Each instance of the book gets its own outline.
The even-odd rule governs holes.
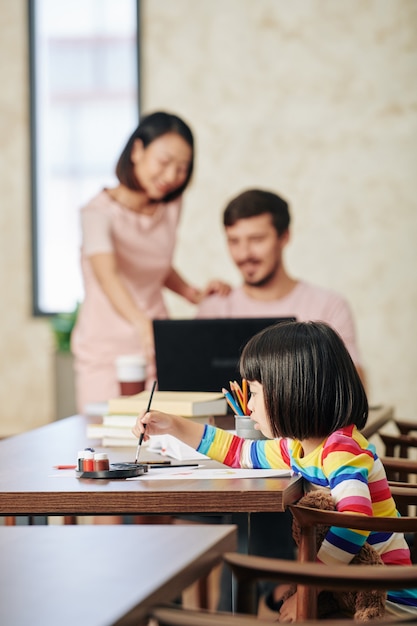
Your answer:
[[[131,447],[135,449],[138,443],[138,439],[132,435],[132,438],[128,437],[127,438],[115,437],[105,436],[102,440],[102,447]]]
[[[122,438],[130,438],[137,441],[137,439],[131,431],[133,426],[126,425],[122,425],[87,424],[87,439],[103,439],[103,437]],[[128,416],[131,418],[134,416]]]
[[[137,417],[137,413],[133,414],[108,414],[103,416],[102,425],[96,425],[101,427],[102,431],[107,433],[106,429],[110,429],[119,430],[123,429],[130,430],[134,427]],[[210,415],[200,415],[202,416],[184,417],[198,423],[214,424],[214,418]]]
[[[170,435],[157,435],[151,437],[146,443],[149,452],[154,453],[161,456],[178,460],[203,460],[208,458],[207,456],[198,452],[193,448],[185,444],[178,439]],[[137,447],[137,438],[121,437],[103,436],[102,443],[102,447]]]
[[[152,409],[184,416],[188,417],[214,415],[225,415],[227,412],[227,403],[225,398],[222,393],[212,392],[185,392],[155,391],[152,401]],[[108,414],[137,414],[146,409],[148,404],[150,391],[146,390],[138,394],[110,399],[108,403]]]
[[[96,440],[101,440],[100,442],[103,447],[137,445],[138,440],[132,432],[132,429],[136,421],[137,416],[132,414],[126,415],[109,415],[103,416],[103,423],[97,424],[88,424],[86,433],[87,439]],[[211,416],[196,416],[198,417],[186,418],[199,423],[208,423],[213,424],[215,419]],[[110,423],[105,423],[107,418]]]

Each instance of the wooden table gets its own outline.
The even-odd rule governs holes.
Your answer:
[[[288,505],[302,496],[302,481],[301,477],[240,479],[236,480],[179,480],[153,481],[144,479],[132,481],[120,480],[78,480],[69,472],[60,472],[53,469],[53,465],[75,463],[77,451],[92,444],[86,437],[86,428],[91,419],[81,416],[73,416],[15,437],[0,441],[0,516],[36,515],[157,514],[259,512],[272,512],[283,511]],[[111,462],[132,461],[132,449],[112,449],[107,449]],[[206,461],[207,467],[224,467],[213,461]]]
[[[113,624],[122,626],[143,624],[150,609],[159,604],[175,600],[185,588],[210,571],[219,562],[224,552],[236,549],[236,529],[232,526],[166,526],[162,525],[100,526],[0,527],[0,623],[6,626],[37,624],[44,626],[107,626]]]

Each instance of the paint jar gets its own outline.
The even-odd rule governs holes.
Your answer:
[[[254,421],[249,416],[243,415],[235,415],[235,426],[236,434],[240,437],[247,439],[258,440],[263,439],[267,439],[260,430],[255,429],[254,425],[255,425]]]
[[[116,373],[121,395],[126,396],[137,394],[144,391],[146,379],[146,360],[141,354],[133,354],[131,355],[122,355],[116,358]]]
[[[83,472],[90,472],[94,471],[94,454],[93,452],[89,450],[85,450],[84,452],[83,463]]]
[[[94,471],[108,471],[110,468],[108,456],[106,453],[95,453],[94,456]]]
[[[83,470],[83,464],[85,452],[85,450],[80,450],[77,455],[77,470],[82,472]]]

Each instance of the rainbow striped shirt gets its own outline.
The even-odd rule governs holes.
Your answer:
[[[245,440],[213,426],[205,424],[205,430],[198,451],[231,467],[252,468],[290,468],[296,473],[301,475],[313,486],[329,489],[335,502],[337,510],[372,516],[399,516],[390,491],[384,468],[374,448],[353,425],[334,432],[313,451],[304,457],[301,441],[288,439],[258,440]],[[403,534],[360,531],[331,527],[317,555],[318,560],[326,564],[349,563],[366,541],[377,550],[386,565],[411,565],[410,552]],[[417,608],[417,590],[388,591],[388,599],[395,603]]]

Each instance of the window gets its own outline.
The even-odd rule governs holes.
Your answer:
[[[114,170],[118,156],[138,121],[139,99],[139,64],[138,60],[139,0],[29,0],[31,88],[33,275],[33,310],[37,315],[72,311],[83,296],[80,263],[81,234],[78,209],[104,186],[116,183]]]

